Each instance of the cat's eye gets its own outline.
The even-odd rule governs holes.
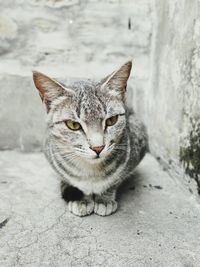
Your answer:
[[[106,122],[106,126],[113,126],[115,123],[116,125],[116,123],[118,119],[118,115],[114,115],[116,116],[113,116],[107,119]]]
[[[76,131],[82,129],[81,124],[77,122],[70,120],[66,120],[65,123],[69,129]]]

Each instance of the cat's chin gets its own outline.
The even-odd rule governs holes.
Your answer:
[[[92,157],[88,158],[90,157],[84,158],[87,162],[92,164],[96,164],[100,163],[105,160],[106,156],[102,156],[98,157],[100,156],[94,156],[96,157]]]
[[[94,164],[96,164],[100,163],[104,161],[111,155],[113,151],[112,150],[104,152],[99,155],[96,155],[90,158],[89,161]]]
[[[95,165],[93,166],[101,164],[104,160],[106,158],[94,158],[96,159],[91,159],[87,162],[91,165]]]
[[[102,153],[99,155],[90,155],[92,154],[86,155],[78,155],[79,159],[80,160],[88,163],[95,164],[102,163],[100,162],[104,161],[111,153],[112,152],[108,153],[109,152],[105,153],[106,152]]]

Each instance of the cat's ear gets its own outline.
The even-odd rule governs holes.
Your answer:
[[[110,75],[103,79],[102,84],[102,88],[110,91],[111,94],[115,96],[120,95],[123,97],[124,97],[126,90],[128,78],[129,78],[132,66],[132,61],[129,61],[123,65],[117,70],[115,71]]]
[[[33,71],[33,80],[35,85],[39,92],[41,98],[44,103],[46,104],[47,112],[49,111],[51,102],[60,96],[67,92],[70,94],[73,94],[73,91],[69,89],[70,90],[67,89],[57,81],[49,77],[42,73],[35,71]]]

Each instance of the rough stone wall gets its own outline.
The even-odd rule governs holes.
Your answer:
[[[200,2],[196,0],[189,1],[185,0],[181,1],[175,0],[160,1],[156,0],[153,10],[154,10],[154,28],[152,44],[151,75],[149,88],[146,92],[145,99],[145,120],[148,125],[151,143],[151,149],[154,154],[169,160],[169,162],[181,160],[184,164],[186,171],[196,178],[200,175],[200,165],[199,161],[200,155]]]
[[[44,129],[45,112],[43,108],[39,97],[32,83],[31,70],[36,69],[54,77],[68,78],[85,77],[100,77],[108,74],[130,58],[134,59],[134,64],[132,76],[130,83],[134,93],[134,106],[140,112],[142,107],[144,92],[149,77],[150,49],[152,31],[151,2],[147,0],[137,1],[128,0],[124,1],[110,0],[32,0],[28,1],[22,0],[0,0],[0,107],[0,149],[11,149],[15,148],[27,151],[40,148]]]

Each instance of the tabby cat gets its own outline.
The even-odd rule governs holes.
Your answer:
[[[78,216],[85,216],[94,213],[103,216],[109,215],[113,213],[117,210],[116,191],[119,186],[132,172],[144,156],[148,148],[148,143],[146,131],[144,126],[136,117],[136,115],[127,108],[125,98],[127,83],[132,67],[132,62],[127,62],[116,71],[100,81],[87,80],[77,81],[70,84],[64,84],[41,73],[34,71],[33,74],[34,83],[42,99],[46,105],[47,113],[47,127],[45,139],[45,154],[48,160],[61,179],[61,190],[63,198],[67,201],[68,205],[69,211]]]

